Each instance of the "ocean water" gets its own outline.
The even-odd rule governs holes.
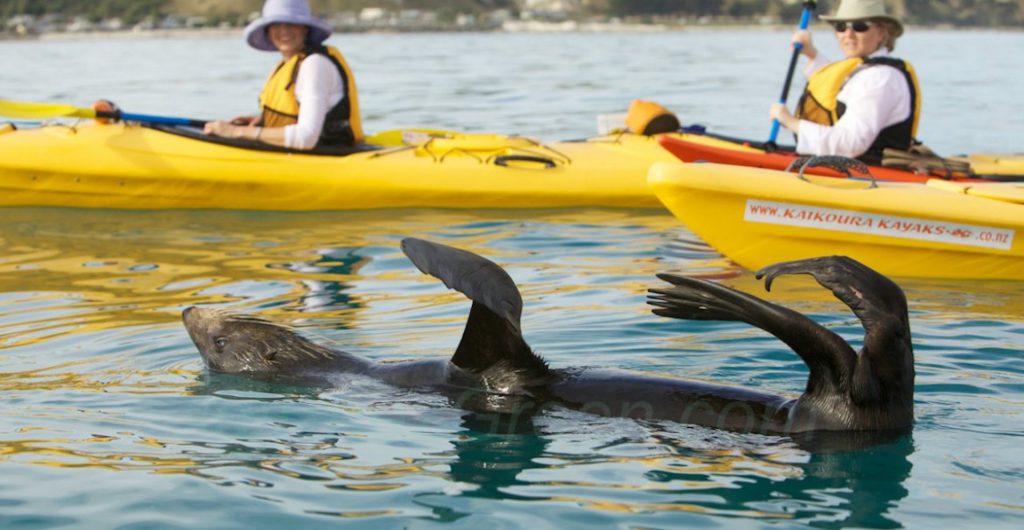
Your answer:
[[[473,250],[505,266],[524,294],[524,336],[554,367],[597,366],[675,375],[798,395],[806,382],[806,368],[783,343],[743,323],[679,322],[651,315],[644,298],[661,271],[712,278],[802,312],[859,346],[863,329],[848,309],[806,277],[781,278],[769,294],[751,274],[713,252],[666,213],[657,210],[455,211],[419,210],[289,214],[262,212],[138,212],[6,207],[0,217],[0,528],[423,528],[718,527],[921,528],[955,525],[1018,528],[1024,523],[1024,467],[1017,452],[1024,433],[1024,283],[898,280],[908,296],[916,357],[916,423],[910,433],[878,439],[842,436],[824,443],[784,437],[737,434],[679,424],[603,418],[557,409],[515,424],[454,408],[443,396],[391,387],[356,377],[325,390],[274,385],[207,373],[180,322],[180,310],[194,304],[218,305],[289,324],[318,341],[376,360],[444,358],[453,352],[469,309],[468,300],[414,269],[397,245],[411,235]],[[777,95],[787,55],[784,32],[735,31],[605,35],[549,34],[340,35],[335,38],[357,73],[368,130],[414,125],[530,134],[552,139],[593,135],[596,114],[622,111],[633,97],[657,99],[690,122],[746,137],[768,134],[767,106]],[[249,113],[274,56],[249,51],[235,38],[0,42],[0,98],[82,104],[104,96],[135,112],[203,117]],[[1024,33],[915,31],[900,42],[900,51],[914,60],[926,89],[922,136],[939,152],[1021,151],[1024,126],[1014,112],[1024,91]]]

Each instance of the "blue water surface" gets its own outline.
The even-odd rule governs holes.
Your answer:
[[[863,330],[848,309],[808,278],[785,277],[768,294],[754,277],[709,249],[664,211],[384,211],[289,214],[261,212],[127,212],[6,207],[0,217],[0,529],[48,528],[431,528],[718,527],[921,528],[962,525],[1018,529],[1024,522],[1024,470],[1017,452],[1024,432],[1024,283],[897,279],[908,295],[916,356],[916,424],[910,433],[882,439],[811,439],[737,434],[671,423],[610,419],[559,409],[513,423],[455,408],[444,396],[394,388],[358,377],[340,378],[330,390],[289,387],[208,374],[180,322],[180,310],[200,303],[247,312],[296,327],[315,340],[377,360],[446,358],[459,341],[470,302],[414,268],[398,249],[401,238],[413,235],[472,250],[503,265],[523,290],[525,337],[554,367],[599,366],[690,377],[797,395],[805,386],[807,369],[783,343],[743,323],[673,321],[652,315],[644,300],[657,272],[669,271],[717,280],[801,311],[859,346]],[[727,133],[755,136],[769,130],[765,116],[786,58],[786,32],[737,31],[604,35],[336,35],[359,76],[368,129],[418,125],[524,133],[556,138],[591,136],[596,113],[621,111],[632,97],[649,97]],[[0,96],[81,104],[106,96],[135,112],[206,117],[248,113],[274,57],[248,51],[235,38],[0,42]],[[928,92],[922,125],[931,145],[944,152],[1020,150],[1021,122],[1007,115],[1024,89],[1022,34],[993,32],[910,32],[899,46],[914,57]]]
[[[721,279],[732,286],[767,296],[750,274],[723,260],[660,212],[446,212],[422,211],[296,214],[201,212],[106,212],[27,208],[5,210],[0,268],[0,423],[0,522],[4,528],[93,527],[114,528],[320,528],[338,523],[360,527],[492,526],[549,528],[583,525],[660,528],[688,525],[808,524],[831,528],[891,528],[961,518],[1012,528],[1020,520],[1022,471],[1015,453],[1020,440],[1024,328],[1024,288],[1015,283],[902,281],[910,301],[917,359],[917,423],[911,434],[880,441],[863,449],[818,449],[786,437],[743,435],[674,424],[603,418],[557,409],[513,425],[455,408],[443,397],[350,377],[328,390],[285,387],[207,373],[178,318],[181,308],[210,303],[294,325],[317,340],[377,360],[446,357],[457,345],[469,303],[413,268],[397,247],[402,235],[417,235],[491,256],[521,285],[525,301],[523,324],[528,341],[556,367],[605,366],[698,378],[798,394],[805,382],[806,368],[781,342],[744,324],[671,321],[648,313],[644,290],[657,284],[653,273],[668,270]],[[778,281],[771,299],[798,309],[858,344],[862,333],[857,319],[814,282],[796,277]]]

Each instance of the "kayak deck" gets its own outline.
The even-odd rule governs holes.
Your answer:
[[[741,143],[733,143],[711,138],[706,139],[696,135],[665,135],[659,138],[661,145],[683,162],[706,162],[785,171],[798,157],[794,152],[780,151],[770,152]],[[871,166],[870,171],[873,178],[884,181],[924,183],[936,177],[959,181],[1024,180],[1024,156],[979,154],[960,159],[970,163],[974,173],[970,175],[965,174],[936,172],[923,174],[891,167]],[[807,174],[837,177],[847,176],[825,167],[807,168]]]

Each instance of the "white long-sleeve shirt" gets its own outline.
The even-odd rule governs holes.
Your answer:
[[[799,154],[812,155],[838,155],[856,157],[865,154],[883,129],[908,119],[912,111],[910,89],[903,74],[896,68],[886,65],[862,65],[853,72],[838,94],[838,100],[846,105],[845,113],[834,125],[828,126],[800,119],[796,149]],[[830,63],[819,54],[808,66],[806,71],[808,77]],[[888,49],[882,48],[869,57],[888,57]]]
[[[284,127],[285,147],[294,149],[307,150],[316,146],[321,135],[327,112],[342,100],[346,91],[340,74],[329,58],[319,54],[313,54],[301,61],[296,79],[296,97],[299,103],[298,123]]]

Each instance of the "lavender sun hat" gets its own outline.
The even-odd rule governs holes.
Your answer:
[[[306,0],[266,0],[262,12],[262,16],[248,25],[244,31],[246,42],[253,48],[264,51],[278,51],[270,40],[266,31],[269,26],[276,23],[288,23],[308,26],[309,30],[307,41],[313,44],[320,44],[330,36],[332,29],[326,22],[314,16],[309,7]]]

